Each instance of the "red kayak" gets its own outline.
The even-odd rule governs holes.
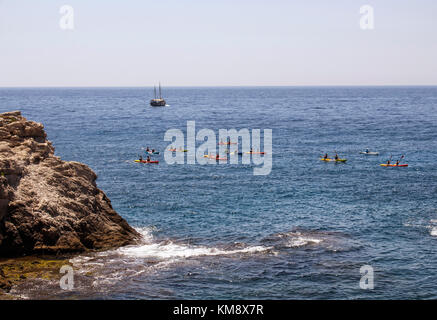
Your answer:
[[[398,165],[394,164],[380,164],[380,166],[387,167],[408,167],[408,164],[396,164]]]
[[[155,161],[139,160],[135,160],[135,162],[139,163],[143,163],[158,164],[159,162],[160,161]]]

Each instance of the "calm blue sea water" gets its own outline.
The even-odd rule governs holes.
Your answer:
[[[62,158],[87,163],[98,175],[98,186],[106,192],[116,210],[131,224],[144,234],[144,244],[97,254],[81,256],[72,260],[77,275],[74,292],[61,292],[55,283],[43,282],[31,288],[17,288],[18,292],[28,297],[146,299],[151,298],[238,299],[352,299],[437,298],[437,172],[437,87],[389,87],[313,88],[163,88],[169,107],[153,108],[147,105],[153,91],[149,88],[30,89],[0,89],[0,112],[19,109],[29,119],[44,123],[49,138]],[[254,176],[252,165],[167,165],[159,155],[160,165],[143,165],[132,162],[146,145],[162,151],[169,144],[163,140],[165,131],[172,128],[185,129],[187,120],[195,120],[198,129],[243,128],[273,129],[273,169],[269,176]],[[373,291],[360,289],[360,267],[364,265],[372,265],[375,275]],[[394,159],[405,153],[409,168],[383,168],[378,165],[392,155]],[[324,163],[318,159],[320,155],[334,150],[349,161],[345,164]],[[382,154],[377,157],[359,155],[367,147]]]

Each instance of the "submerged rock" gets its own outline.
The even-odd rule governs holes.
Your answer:
[[[26,120],[19,111],[0,114],[0,255],[32,254],[37,253],[52,254],[70,252],[79,252],[96,249],[107,249],[133,243],[140,235],[122,218],[113,210],[109,199],[96,185],[97,176],[90,168],[79,162],[67,162],[54,155],[54,149],[50,141],[48,141],[42,124]]]

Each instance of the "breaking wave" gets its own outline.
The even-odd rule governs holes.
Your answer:
[[[314,230],[296,229],[295,230],[283,233],[278,233],[263,239],[262,242],[269,245],[273,246],[275,250],[287,249],[288,248],[294,249],[300,248],[307,249],[318,248],[330,251],[344,251],[357,249],[362,246],[359,242],[355,241],[344,235],[339,233]]]
[[[179,258],[186,258],[202,256],[230,255],[239,254],[265,252],[271,250],[273,247],[257,246],[249,246],[241,248],[229,249],[223,249],[214,247],[196,246],[175,243],[170,240],[166,240],[159,242],[155,242],[149,228],[144,228],[137,230],[142,234],[144,242],[140,245],[123,247],[117,250],[120,254],[132,257],[141,258],[156,258],[161,260]]]

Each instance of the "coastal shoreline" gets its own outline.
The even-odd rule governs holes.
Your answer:
[[[87,166],[79,162],[65,161],[54,155],[54,148],[48,139],[42,124],[28,120],[22,116],[20,111],[0,113],[0,293],[0,299],[18,298],[8,294],[15,285],[34,279],[56,280],[61,278],[60,267],[69,264],[69,259],[80,253],[102,251],[135,243],[142,237],[113,209],[109,199],[104,192],[96,186],[97,175]]]

